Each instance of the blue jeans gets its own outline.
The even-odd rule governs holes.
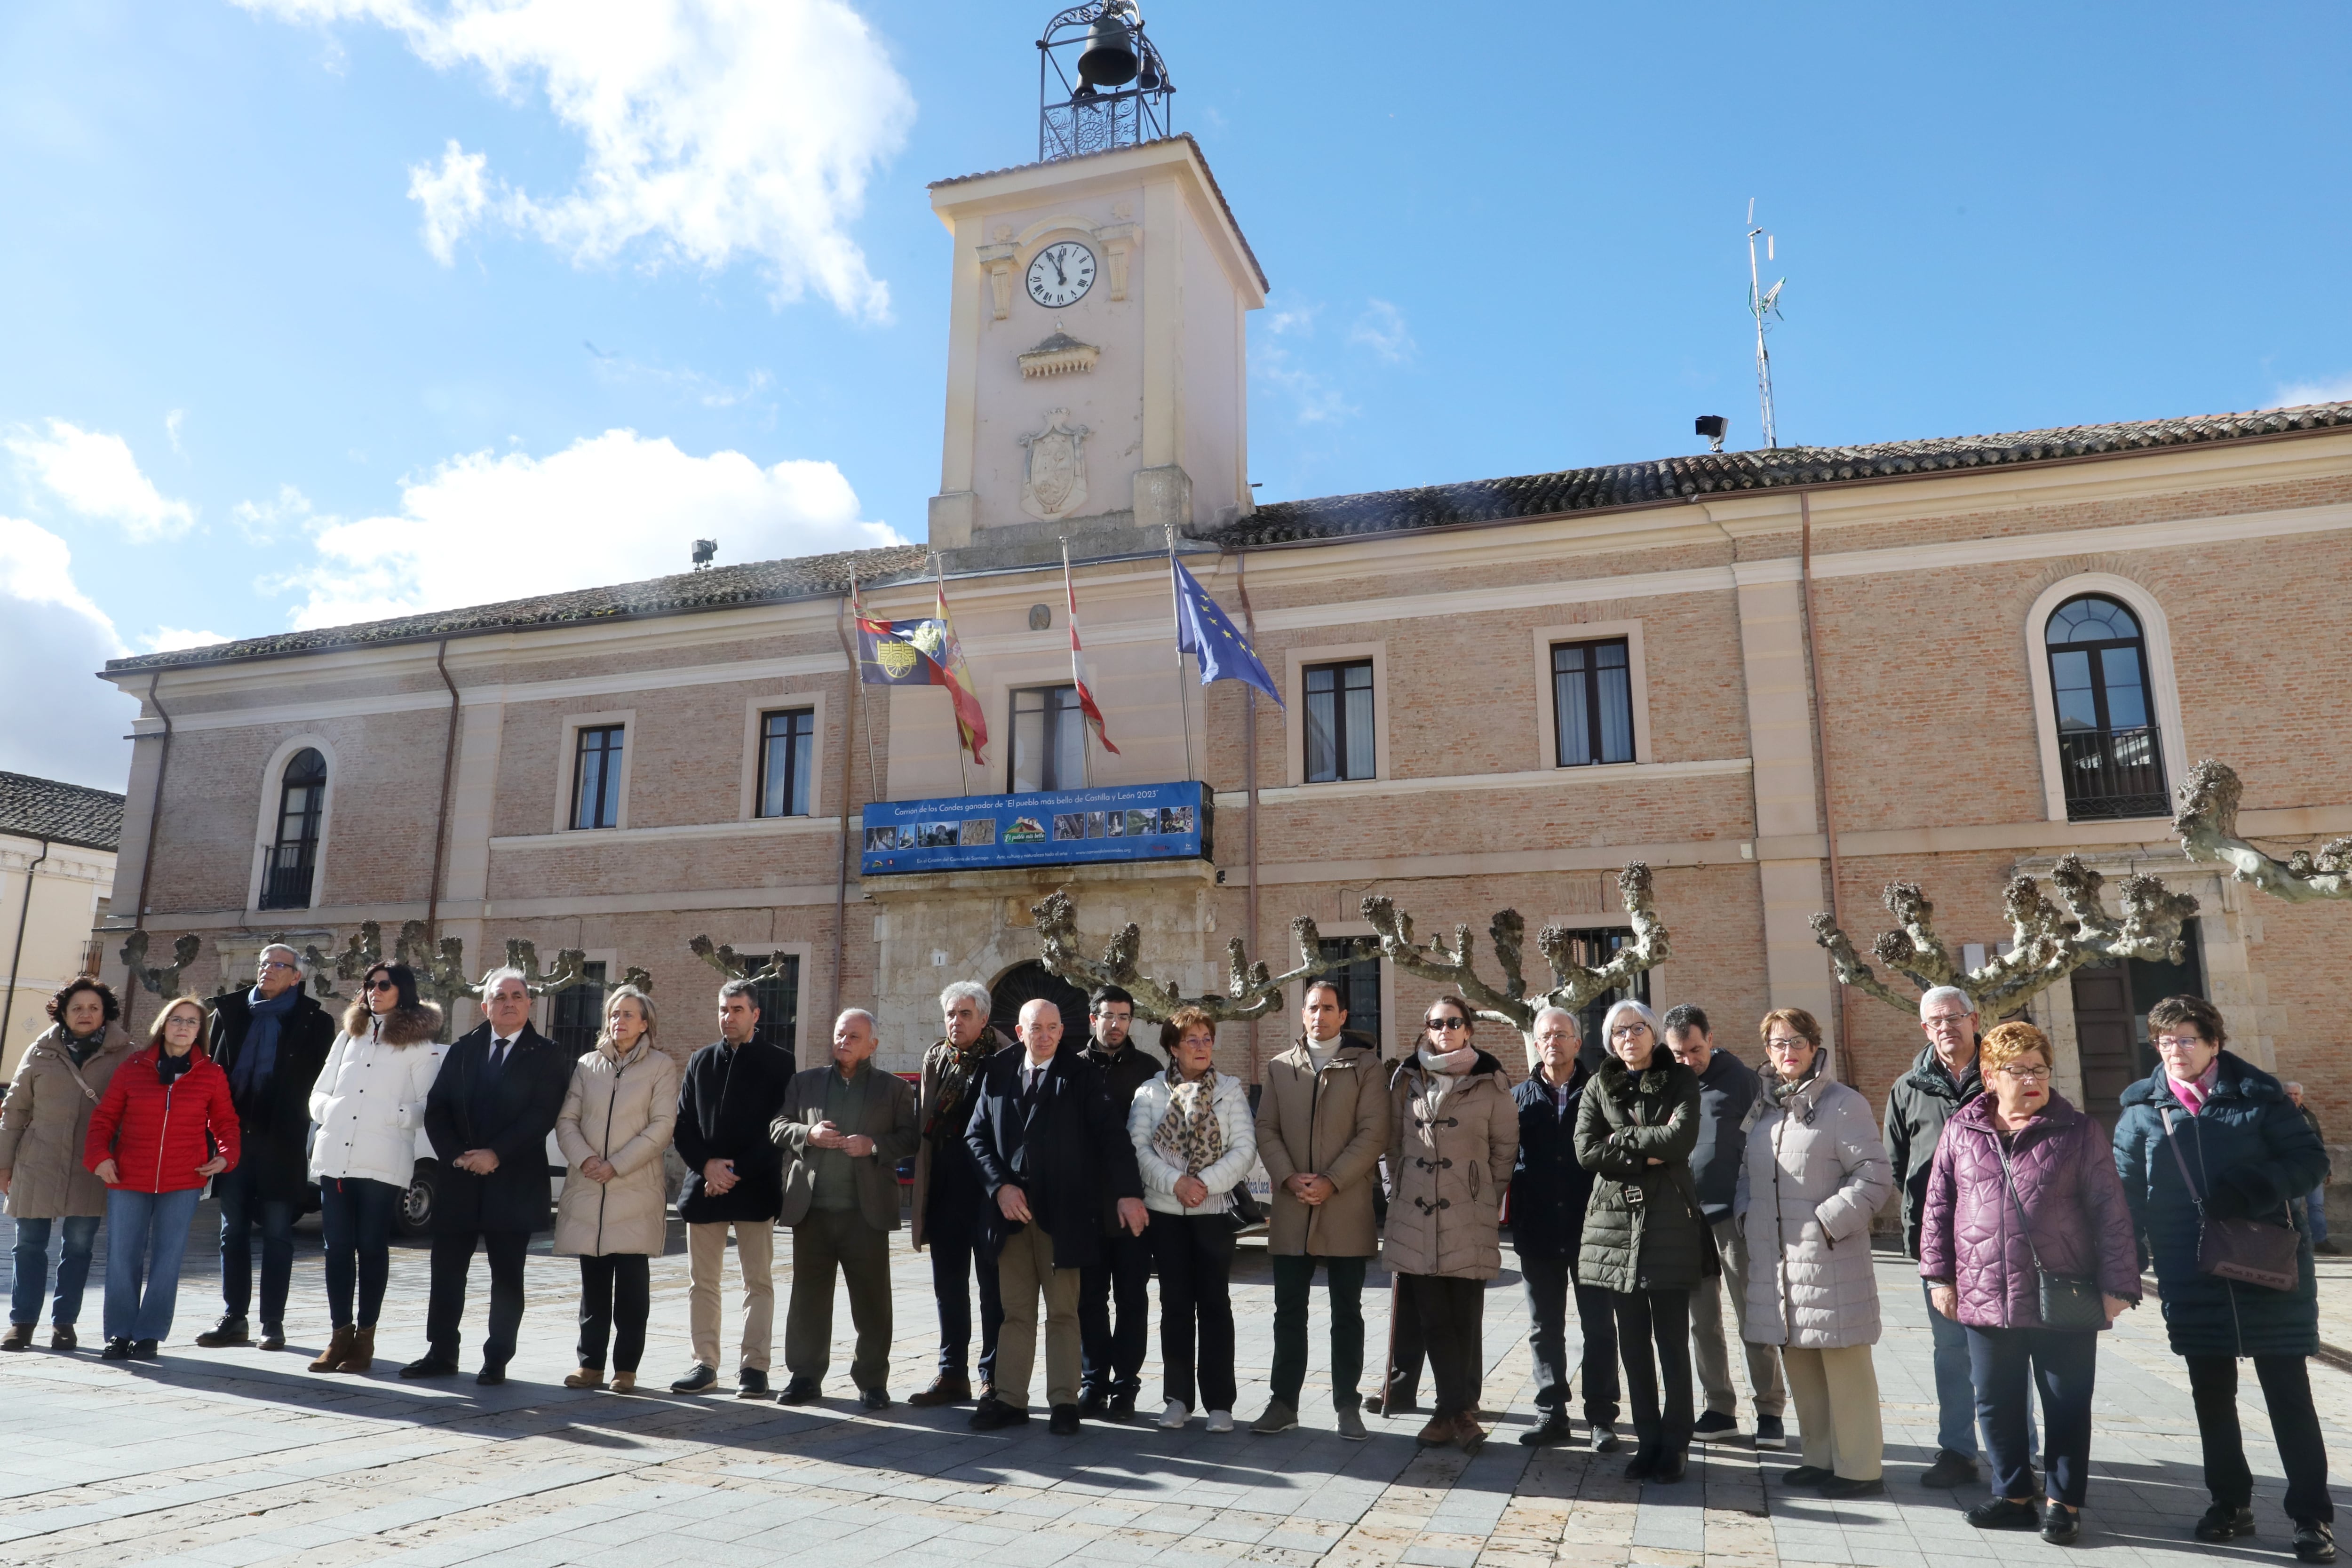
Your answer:
[[[153,1194],[117,1187],[108,1192],[108,1255],[104,1290],[103,1322],[107,1340],[159,1341],[167,1338],[173,1322],[181,1268],[189,1231],[201,1194],[200,1187]]]
[[[2326,1184],[2311,1190],[2306,1201],[2307,1215],[2310,1232],[2315,1247],[2326,1244],[2328,1237],[2326,1209]]]
[[[251,1232],[257,1226],[261,1231],[260,1321],[265,1329],[282,1328],[293,1260],[293,1204],[262,1197],[257,1179],[241,1170],[231,1170],[215,1178],[215,1190],[220,1204],[220,1245],[222,1292],[226,1316],[247,1319],[253,1297]]]
[[[1923,1296],[1927,1300],[1927,1315],[1933,1341],[1933,1362],[1938,1411],[1937,1439],[1940,1448],[1973,1460],[1979,1453],[1975,1420],[1976,1400],[1969,1331],[1964,1326],[1935,1310],[1931,1283],[1923,1280]]]
[[[321,1179],[320,1188],[326,1285],[332,1327],[374,1328],[388,1282],[390,1239],[404,1189],[383,1182],[356,1177]]]
[[[71,1327],[78,1321],[100,1221],[100,1216],[68,1216],[56,1222],[47,1218],[19,1218],[15,1221],[14,1273],[10,1321],[16,1325],[37,1324],[47,1286],[47,1250],[53,1226],[62,1226],[62,1243],[52,1321],[58,1327]]]

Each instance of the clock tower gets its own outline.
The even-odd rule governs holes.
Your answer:
[[[1064,102],[1049,88],[1042,110],[1039,162],[931,185],[932,206],[954,238],[941,483],[929,506],[929,544],[993,564],[1024,564],[1056,558],[1064,536],[1076,556],[1118,554],[1160,547],[1163,525],[1213,524],[1250,510],[1246,449],[1245,313],[1264,306],[1267,284],[1194,140],[1165,132],[1165,69],[1127,0],[1066,11],[1055,26],[1084,26],[1078,80]],[[1051,32],[1039,47],[1045,67],[1059,71]]]

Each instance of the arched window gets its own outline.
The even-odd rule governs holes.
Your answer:
[[[2164,816],[2168,808],[2161,744],[2150,699],[2147,647],[2139,622],[2123,604],[2101,594],[2069,598],[2053,613],[2045,630],[2061,766],[2069,821]]]
[[[284,769],[275,841],[263,875],[260,909],[298,909],[310,907],[328,775],[325,759],[317,749],[305,747],[289,759]]]

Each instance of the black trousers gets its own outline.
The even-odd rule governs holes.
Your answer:
[[[1149,1344],[1149,1282],[1153,1269],[1154,1243],[1120,1226],[1102,1240],[1103,1261],[1081,1268],[1079,1309],[1083,1391],[1091,1393],[1135,1394],[1140,1384],[1140,1370]],[[1153,1215],[1153,1229],[1162,1216]]]
[[[1689,1292],[1685,1290],[1647,1290],[1612,1295],[1633,1426],[1643,1446],[1655,1452],[1682,1451],[1691,1443],[1694,1424],[1693,1373],[1689,1342]]]
[[[613,1371],[635,1373],[641,1362],[649,1311],[649,1256],[642,1254],[581,1256],[582,1298],[579,1318],[578,1364],[584,1368],[604,1369],[608,1336],[611,1341]]]
[[[1161,1347],[1165,1396],[1192,1409],[1231,1412],[1237,1398],[1234,1323],[1230,1295],[1230,1276],[1236,1239],[1228,1215],[1182,1215],[1154,1212],[1144,1237],[1160,1279]]]
[[[1545,1415],[1566,1413],[1571,1383],[1566,1363],[1565,1322],[1571,1290],[1578,1316],[1581,1341],[1580,1367],[1585,1420],[1597,1425],[1613,1425],[1619,1415],[1620,1386],[1614,1300],[1610,1291],[1574,1283],[1571,1258],[1522,1256],[1518,1257],[1531,1323],[1530,1339],[1537,1384],[1536,1406]]]
[[[289,1292],[294,1249],[292,1236],[294,1205],[263,1196],[259,1176],[234,1168],[215,1179],[215,1193],[220,1206],[220,1246],[222,1289],[226,1315],[246,1319],[252,1300],[251,1233],[257,1227],[261,1234],[260,1321],[266,1330],[282,1328]]]
[[[992,1383],[1003,1312],[995,1258],[983,1256],[977,1245],[977,1216],[972,1204],[962,1194],[947,1201],[942,1185],[934,1184],[927,1208],[925,1244],[930,1254],[935,1299],[940,1327],[940,1373],[965,1376],[971,1369],[970,1350],[972,1330],[971,1290],[976,1281],[980,1308],[981,1354],[975,1370],[982,1384]]]
[[[2046,1446],[2047,1495],[2072,1509],[2083,1506],[2086,1491],[2098,1335],[2095,1331],[2056,1331],[2040,1328],[1990,1329],[1967,1328],[1976,1410],[1992,1474],[1994,1497],[2030,1500],[2034,1492],[2032,1404],[2038,1390]]]
[[[461,1349],[461,1326],[472,1258],[478,1244],[488,1254],[490,1283],[488,1331],[483,1345],[484,1366],[502,1369],[512,1358],[525,1307],[524,1269],[530,1233],[520,1231],[468,1231],[436,1235],[433,1238],[426,1332],[430,1352],[455,1361]]]
[[[1477,1408],[1483,1376],[1482,1324],[1486,1280],[1402,1274],[1401,1296],[1409,1298],[1433,1381],[1433,1413],[1442,1415],[1474,1414]],[[1399,1362],[1403,1362],[1402,1332],[1400,1327]]]
[[[2310,1389],[2307,1357],[2284,1354],[2252,1356],[2288,1482],[2284,1505],[2290,1520],[2332,1521],[2335,1514],[2327,1486],[2326,1454]],[[2214,1502],[2246,1507],[2252,1500],[2252,1477],[2244,1454],[2236,1401],[2239,1375],[2236,1358],[2227,1355],[2189,1355],[2186,1359],[2202,1446],[2206,1485]]]

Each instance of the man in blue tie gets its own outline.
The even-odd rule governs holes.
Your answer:
[[[486,1021],[450,1047],[426,1100],[425,1126],[441,1169],[436,1181],[426,1354],[401,1371],[409,1379],[449,1375],[458,1371],[459,1336],[471,1260],[478,1245],[488,1252],[491,1283],[488,1331],[478,1384],[502,1384],[524,1311],[524,1260],[530,1234],[550,1225],[550,1183],[545,1147],[569,1089],[575,1058],[530,1026],[531,999],[520,971],[499,967],[484,978],[481,994]]]

